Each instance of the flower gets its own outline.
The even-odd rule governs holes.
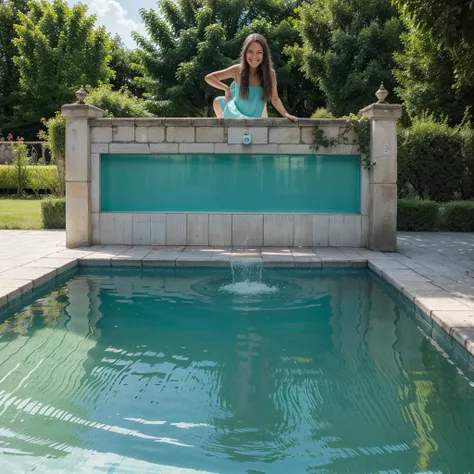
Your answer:
[[[18,139],[17,140],[22,143],[24,140],[24,138],[22,137],[18,137]]]
[[[10,141],[14,140],[13,139],[13,136],[10,132],[7,136],[7,140]]]

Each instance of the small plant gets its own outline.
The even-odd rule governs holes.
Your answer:
[[[7,137],[7,140],[12,143],[12,147],[13,157],[12,163],[15,171],[15,179],[16,183],[17,195],[19,198],[22,195],[28,178],[27,175],[27,166],[29,162],[27,146],[24,142],[24,140],[22,137],[18,137],[16,141],[13,141],[14,137],[10,132]]]
[[[324,133],[323,129],[318,125],[315,126],[313,132],[313,143],[312,147],[316,152],[320,147],[329,148],[340,144],[351,144],[358,147],[358,151],[361,155],[364,168],[369,169],[377,164],[371,160],[370,151],[370,124],[368,119],[363,114],[359,113],[358,115],[352,114],[347,117],[345,129],[336,136],[328,138]],[[356,138],[350,143],[347,136],[351,130],[355,130]]]

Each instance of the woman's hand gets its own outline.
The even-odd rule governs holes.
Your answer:
[[[225,90],[225,103],[227,104],[228,102],[231,98],[231,91],[230,87],[227,87]]]
[[[284,117],[289,119],[295,123],[298,121],[298,118],[294,116],[289,114],[290,113],[286,113],[284,116]]]

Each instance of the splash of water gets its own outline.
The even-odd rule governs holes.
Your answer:
[[[221,287],[220,290],[229,293],[246,296],[250,295],[269,294],[277,292],[278,288],[275,286],[270,286],[262,282],[262,276],[263,266],[261,258],[254,258],[243,257],[239,258],[231,258],[231,271],[233,283]]]
[[[261,258],[249,257],[235,257],[231,259],[231,268],[232,278],[234,283],[241,282],[256,282],[260,283],[262,279],[262,268],[263,266]]]

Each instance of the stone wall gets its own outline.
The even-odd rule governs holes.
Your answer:
[[[245,120],[225,119],[158,118],[154,119],[104,119],[102,110],[83,104],[74,104],[62,107],[67,120],[66,145],[67,164],[67,245],[71,247],[92,244],[195,245],[235,246],[341,246],[364,247],[370,245],[370,209],[373,204],[371,196],[371,172],[361,167],[361,213],[357,215],[326,214],[196,213],[100,213],[100,158],[101,154],[287,154],[313,154],[313,130],[316,123],[322,128],[327,137],[337,136],[347,124],[343,119],[301,119],[296,125],[285,119],[249,119]],[[327,149],[322,148],[316,153],[328,155],[359,155],[355,145],[338,145]],[[396,144],[391,137],[380,137],[382,145],[390,138],[390,153],[395,152],[395,173],[396,169]],[[242,145],[243,133],[251,133],[252,145]],[[383,173],[390,174],[393,167],[383,165]],[[351,131],[349,142],[355,137]]]

